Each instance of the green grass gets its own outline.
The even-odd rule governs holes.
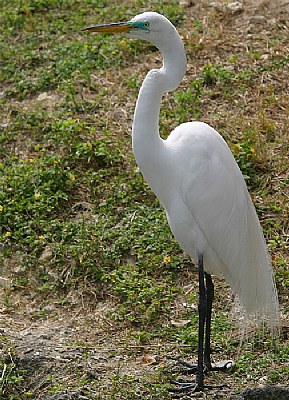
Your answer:
[[[288,265],[288,124],[287,57],[284,50],[289,43],[283,23],[270,26],[271,31],[267,42],[258,35],[252,40],[245,38],[247,48],[230,45],[241,40],[233,30],[228,31],[227,46],[223,53],[218,53],[219,27],[221,23],[211,10],[209,22],[178,6],[178,2],[122,2],[117,6],[106,1],[13,0],[1,6],[0,23],[0,259],[4,266],[15,257],[20,261],[11,286],[4,291],[3,304],[8,310],[14,307],[13,298],[15,294],[35,293],[42,305],[54,295],[62,305],[67,303],[66,294],[89,282],[93,286],[96,299],[112,299],[117,309],[107,315],[114,327],[127,327],[132,331],[125,340],[150,345],[158,341],[175,345],[174,352],[181,352],[188,356],[196,349],[196,312],[178,311],[176,304],[196,302],[195,292],[187,293],[187,285],[196,281],[195,270],[172,237],[163,210],[144,181],[132,157],[130,132],[133,109],[139,87],[147,69],[160,57],[151,44],[116,37],[83,34],[81,28],[102,22],[123,21],[146,9],[162,12],[180,29],[185,41],[190,67],[185,80],[177,91],[164,98],[161,113],[161,132],[165,136],[178,124],[196,118],[212,123],[227,140],[250,188],[271,251],[283,313],[287,315],[286,295],[289,286]],[[262,375],[268,375],[268,383],[283,383],[288,372],[286,365],[288,340],[281,334],[279,353],[275,354],[272,349],[245,349],[238,358],[238,369],[233,376],[240,388],[244,382],[251,385]],[[167,398],[167,379],[158,371],[142,380],[115,370],[110,377],[110,393],[105,393],[107,399],[135,398],[135,392],[142,398]],[[220,296],[214,315],[214,344],[220,357],[222,352],[236,356],[238,344],[237,334],[225,336],[232,326],[226,319],[231,306]],[[0,386],[0,398],[7,399],[38,398],[38,393],[24,397],[23,370],[4,358],[0,364],[5,370]],[[66,387],[64,382],[46,378],[53,393]],[[171,326],[169,322],[174,319],[190,319],[184,326]],[[81,379],[75,377],[74,386],[81,385]],[[43,255],[48,249],[51,255],[46,259]],[[248,365],[252,370],[252,376],[247,376]]]

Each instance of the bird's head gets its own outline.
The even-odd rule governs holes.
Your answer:
[[[163,46],[165,42],[169,43],[171,35],[176,33],[175,28],[167,18],[155,12],[145,12],[134,17],[129,22],[124,22],[92,26],[87,28],[84,28],[83,31],[105,33],[124,33],[127,37],[135,39],[142,39],[151,42],[159,48]]]

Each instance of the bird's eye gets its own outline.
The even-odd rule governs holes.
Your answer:
[[[144,22],[143,25],[143,27],[148,28],[150,25],[150,23],[148,22]]]

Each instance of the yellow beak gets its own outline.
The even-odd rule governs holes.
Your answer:
[[[114,23],[101,25],[97,25],[89,27],[82,29],[82,31],[91,32],[107,33],[111,33],[128,32],[131,28],[131,26],[126,22],[122,22],[118,23]]]

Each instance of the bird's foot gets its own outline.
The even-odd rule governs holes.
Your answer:
[[[191,374],[195,374],[197,371],[197,365],[193,363],[189,362],[187,362],[177,357],[169,356],[168,355],[168,359],[169,359],[176,362],[175,363],[172,367],[171,365],[169,372],[168,369],[166,372],[180,373],[188,375]]]
[[[209,385],[201,383],[196,383],[199,381],[198,376],[198,369],[196,364],[189,362],[184,361],[177,357],[168,356],[169,359],[175,361],[174,365],[171,366],[169,370],[163,372],[178,373],[185,375],[192,374],[196,374],[196,380],[192,381],[178,380],[174,380],[170,379],[170,383],[174,385],[169,390],[173,398],[180,398],[184,400],[183,395],[189,394],[189,395],[197,392],[201,392],[205,390],[211,390],[222,389],[226,388],[226,384],[216,385]],[[224,360],[214,364],[208,363],[204,367],[204,373],[211,371],[227,371],[232,368],[234,368],[235,364],[232,360]]]
[[[195,374],[197,371],[197,365],[193,363],[189,362],[187,362],[177,357],[174,357],[170,356],[167,358],[176,362],[170,369],[170,372],[182,373],[187,375],[191,374]],[[213,371],[223,371],[234,370],[235,366],[235,364],[233,360],[223,360],[216,363],[210,364],[212,363],[205,363],[204,370],[204,372]]]
[[[203,391],[204,388],[199,386],[195,381],[180,381],[172,380],[171,378],[170,383],[174,385],[174,387],[169,388],[169,392],[172,393],[178,394],[185,393],[193,393],[201,391]]]
[[[180,381],[170,380],[170,382],[175,386],[171,388],[169,388],[169,392],[176,395],[185,393],[190,394],[198,392],[202,392],[205,390],[222,389],[226,387],[227,386],[223,384],[221,385],[200,385],[194,381],[187,381],[189,382],[184,381]]]

